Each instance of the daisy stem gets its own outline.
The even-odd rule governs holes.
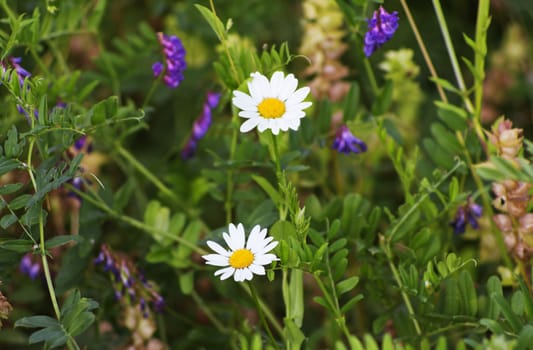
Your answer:
[[[277,319],[269,308],[262,300],[257,294],[257,298],[258,302],[264,314],[276,331],[280,336],[283,336],[283,329]],[[243,283],[244,284],[240,284],[247,294],[251,296],[251,291],[249,287],[248,289],[248,285]]]
[[[226,224],[232,223],[232,197],[234,185],[233,180],[233,168],[230,166],[227,173],[226,196],[225,205],[224,205],[226,212]],[[234,113],[233,113],[231,126],[233,127],[232,142],[231,140],[229,159],[229,163],[232,164],[234,159],[237,145],[238,137],[239,130],[237,126],[238,124],[238,116]]]
[[[276,177],[278,182],[281,182],[281,178],[282,176],[280,160],[279,149],[276,136],[272,133],[271,132],[272,146],[272,157],[276,167]]]
[[[259,301],[255,288],[252,283],[248,283],[251,294],[258,311],[260,318],[267,333],[273,345],[276,349],[280,349],[277,342],[273,336],[267,321],[263,312],[263,309],[260,304]]]

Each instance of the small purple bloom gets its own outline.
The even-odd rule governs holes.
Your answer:
[[[399,17],[397,12],[395,11],[389,14],[381,5],[378,10],[374,11],[373,16],[368,22],[368,29],[364,39],[364,52],[367,57],[371,56],[373,52],[383,45],[383,44],[391,39],[398,27]]]
[[[185,59],[186,52],[180,39],[174,35],[170,36],[162,33],[158,33],[158,38],[163,50],[165,58],[165,64],[157,62],[152,65],[152,69],[154,77],[158,77],[164,70],[164,75],[163,79],[166,85],[171,88],[176,88],[184,78],[183,74],[187,65]]]
[[[347,154],[351,152],[356,153],[361,153],[366,151],[367,147],[365,143],[353,135],[349,129],[346,125],[341,125],[337,131],[335,139],[331,147],[339,152]]]
[[[204,137],[208,130],[212,122],[212,110],[217,107],[220,100],[221,94],[214,92],[208,92],[207,95],[206,100],[203,106],[203,111],[199,117],[195,120],[191,134],[189,138],[182,151],[182,159],[189,159],[194,155],[198,141]]]
[[[165,302],[162,296],[155,292],[153,294],[154,301],[153,299],[153,306],[155,311],[159,313],[163,312],[163,310],[165,306]]]
[[[34,262],[32,258],[34,256],[30,253],[26,253],[23,257],[20,262],[19,268],[21,272],[27,275],[32,279],[34,280],[38,277],[41,272],[41,266],[39,262]]]
[[[162,72],[164,68],[164,64],[160,62],[155,62],[152,66],[153,75],[154,77],[158,77]]]
[[[208,106],[212,109],[216,108],[218,105],[220,101],[221,95],[220,93],[216,92],[209,91],[207,94],[207,100],[206,102]]]
[[[476,229],[480,228],[477,220],[482,216],[482,206],[479,205],[473,202],[469,199],[467,204],[463,205],[458,208],[454,220],[450,224],[454,229],[454,234],[463,234],[466,230],[467,224],[469,224],[472,228]]]

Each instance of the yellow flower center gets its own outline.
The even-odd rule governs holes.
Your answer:
[[[246,249],[239,249],[235,251],[234,251],[232,255],[229,257],[229,264],[234,268],[238,269],[245,268],[251,265],[254,260],[254,256],[252,252],[250,250]]]
[[[280,100],[276,98],[265,98],[258,106],[258,110],[262,117],[269,119],[280,118],[285,112],[285,103]]]

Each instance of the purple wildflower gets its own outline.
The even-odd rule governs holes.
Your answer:
[[[20,57],[9,57],[4,61],[0,61],[0,65],[2,70],[2,74],[4,74],[7,70],[7,69],[11,67],[14,68],[15,73],[19,80],[21,88],[22,87],[25,79],[31,76],[31,73],[30,73],[20,65],[21,59]]]
[[[124,255],[111,252],[107,245],[102,245],[101,249],[94,261],[95,265],[103,264],[104,271],[108,272],[112,283],[115,299],[120,302],[125,297],[129,305],[138,303],[145,319],[150,316],[150,305],[153,305],[154,312],[162,312],[164,305],[164,300],[156,291],[151,283],[149,283],[141,270],[137,268],[135,264]]]
[[[397,12],[395,11],[389,14],[381,5],[378,10],[374,11],[373,16],[368,22],[368,29],[364,39],[364,52],[367,57],[371,56],[373,52],[383,45],[386,42],[391,39],[398,27],[399,18]]]
[[[33,256],[34,255],[30,253],[26,253],[22,258],[20,262],[19,268],[21,272],[27,275],[32,279],[34,280],[40,275],[41,271],[41,266],[39,262],[38,261],[34,261]]]
[[[163,310],[165,306],[165,302],[162,296],[157,293],[158,292],[153,292],[153,306],[155,311],[159,313],[163,312]]]
[[[366,151],[367,147],[365,143],[353,135],[349,129],[346,125],[341,125],[337,131],[335,139],[331,147],[339,152],[347,154],[351,152],[356,153],[361,153]]]
[[[477,220],[482,216],[482,206],[472,202],[469,198],[468,203],[458,208],[454,220],[450,224],[454,229],[454,234],[463,234],[466,230],[467,224],[469,224],[472,228],[476,229],[480,228]]]
[[[220,101],[221,94],[214,92],[208,92],[207,95],[206,100],[203,106],[203,111],[199,117],[195,120],[191,134],[189,138],[182,151],[182,159],[189,159],[194,155],[198,141],[204,137],[208,130],[212,122],[212,110],[217,107]]]
[[[183,73],[187,66],[185,59],[186,52],[180,39],[174,35],[170,36],[162,33],[158,33],[158,38],[163,50],[165,58],[165,65],[161,62],[155,62],[152,66],[154,77],[157,77],[164,72],[165,74],[163,78],[166,85],[171,88],[176,88],[184,78]]]

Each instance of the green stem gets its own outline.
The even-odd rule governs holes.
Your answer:
[[[125,159],[140,173],[155,186],[161,192],[165,195],[172,199],[175,204],[176,204],[191,217],[195,217],[189,206],[182,202],[180,198],[171,190],[165,185],[147,168],[141,163],[127,150],[120,144],[116,142],[115,148],[120,155]]]
[[[427,66],[431,74],[434,79],[438,79],[438,76],[432,62],[421,36],[412,16],[408,6],[405,0],[400,0],[401,3],[412,30],[414,34]],[[447,102],[447,98],[445,93],[442,87],[438,84],[436,84],[437,89],[439,94],[442,101]]]
[[[259,314],[260,318],[265,329],[272,343],[276,349],[280,349],[277,342],[273,336],[269,326],[266,320],[261,306],[259,302],[258,296],[252,283],[248,283],[251,294]]]
[[[145,98],[141,108],[143,111],[148,104],[148,103],[151,99],[155,91],[165,72],[161,72],[157,78],[153,81],[149,91]]]
[[[223,46],[226,55],[230,64],[230,67],[235,80],[237,86],[240,85],[239,76],[237,72],[236,67],[230,54],[229,51],[226,38],[224,34],[226,33],[218,33],[216,34],[220,34],[220,40]],[[216,13],[216,11],[213,0],[210,0],[210,6],[211,10],[216,17],[218,17]]]
[[[448,54],[454,73],[457,83],[460,89],[463,93],[463,99],[466,107],[471,114],[474,110],[472,103],[466,94],[466,88],[460,67],[457,58],[454,48],[453,44],[450,37],[449,30],[447,26],[440,2],[440,0],[432,0],[434,8],[437,18],[442,35],[447,49]]]
[[[422,331],[415,314],[414,309],[406,292],[401,279],[395,265],[392,260],[392,254],[388,248],[385,250],[392,273],[397,284],[400,289],[403,300],[413,324],[418,336],[422,336]]]
[[[486,47],[487,31],[489,20],[489,14],[490,0],[480,0],[479,2],[477,16],[475,41],[479,50],[475,50],[475,61],[474,63],[476,72],[480,73],[479,79],[476,79],[475,84],[475,116],[474,120],[480,121],[483,92],[483,87],[485,59],[487,46]]]
[[[51,300],[56,317],[59,321],[61,315],[51,277],[49,266],[47,260],[45,244],[44,227],[42,209],[39,214],[39,227],[40,243],[40,247],[43,269],[47,285]]]
[[[375,96],[377,96],[379,92],[379,88],[377,84],[377,79],[376,81],[375,75],[368,59],[368,58],[365,57],[363,61],[364,63],[365,70],[368,76],[372,90]]]
[[[227,172],[226,193],[225,205],[224,205],[226,213],[226,224],[232,223],[232,216],[233,206],[232,199],[234,186],[233,177],[233,163],[236,151],[239,131],[237,126],[238,122],[238,117],[236,113],[233,113],[231,125],[232,125],[233,131],[231,143],[230,148],[229,161],[230,165]]]
[[[267,304],[264,303],[260,297],[256,294],[257,300],[261,309],[266,317],[279,335],[283,337],[283,329],[282,327],[270,309]],[[252,296],[252,292],[247,284],[240,284],[244,290],[248,295]]]
[[[43,212],[40,207],[39,216],[39,239],[40,249],[43,271],[45,275],[46,282],[50,297],[56,318],[60,320],[61,315],[60,310],[55,292],[53,285],[49,266],[47,260],[45,242],[44,225]],[[36,141],[35,138],[32,138],[29,145],[27,159],[28,172],[34,191],[37,192],[38,190],[37,184],[33,173],[32,160],[33,148]],[[34,119],[32,119],[32,129],[34,125]]]
[[[96,37],[100,51],[104,53],[100,55],[107,70],[109,74],[111,81],[111,85],[113,93],[120,101],[120,84],[117,73],[112,63],[109,59],[109,56],[105,52],[105,47],[102,40],[101,36],[97,31]]]
[[[159,230],[144,223],[128,216],[118,213],[106,205],[105,203],[96,193],[92,192],[93,197],[84,192],[80,191],[72,186],[68,185],[68,189],[79,195],[85,200],[114,218],[124,222],[133,227],[153,235],[162,236],[173,240],[180,244],[182,244],[192,250],[202,255],[209,254],[205,250],[193,244],[181,237],[165,231]]]
[[[210,310],[202,299],[196,292],[197,291],[192,290],[191,295],[193,299],[196,303],[197,305],[218,330],[219,332],[224,333],[228,333],[228,330],[222,323]]]

